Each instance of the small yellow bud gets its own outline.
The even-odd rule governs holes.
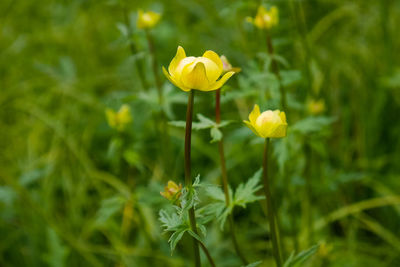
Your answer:
[[[141,10],[138,11],[137,23],[137,27],[140,29],[150,29],[154,27],[159,21],[161,17],[162,16],[158,13],[152,11],[144,12]]]
[[[223,64],[218,54],[210,50],[206,51],[201,57],[192,57],[194,56],[187,57],[183,48],[179,45],[176,55],[172,60],[168,68],[168,72],[163,66],[163,71],[165,75],[169,80],[173,84],[184,91],[189,91],[193,89],[204,91],[209,91],[216,90],[222,87],[225,82],[235,73],[232,70],[226,73],[218,80],[217,80],[223,72]]]
[[[110,127],[115,129],[119,131],[121,131],[125,130],[126,126],[132,122],[132,118],[130,110],[130,108],[128,105],[124,104],[125,105],[122,105],[118,112],[115,111],[111,109],[106,109],[106,112],[105,110],[107,120]]]
[[[272,111],[273,110],[268,110],[261,113],[258,105],[255,105],[253,110],[249,116],[249,121],[243,121],[257,136],[264,138],[280,138],[286,136],[287,126],[286,117],[285,113],[278,110]]]
[[[316,115],[323,113],[325,110],[326,109],[324,99],[316,100],[313,99],[309,101],[307,105],[308,112],[311,114]]]
[[[236,67],[232,67],[232,66],[228,60],[224,55],[221,55],[220,58],[222,62],[223,66],[223,73],[228,73],[226,72],[232,71],[236,73],[239,73],[241,70],[241,68]]]
[[[169,182],[168,180],[167,186],[163,189],[165,190],[164,192],[160,192],[161,195],[167,199],[174,202],[179,199],[179,198],[181,194],[182,186],[180,183],[179,186],[174,182],[170,180]]]
[[[264,6],[259,6],[257,13],[254,19],[249,17],[246,18],[247,21],[252,23],[257,27],[260,29],[269,29],[277,25],[278,25],[279,21],[278,13],[278,9],[276,6],[272,6],[268,11]]]

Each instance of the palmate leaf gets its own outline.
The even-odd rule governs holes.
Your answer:
[[[244,208],[246,207],[246,204],[265,198],[261,196],[257,196],[255,193],[263,187],[259,183],[262,173],[262,169],[260,169],[244,184],[240,184],[237,189],[234,196],[233,201],[234,205],[240,206]]]
[[[306,134],[310,134],[318,132],[323,130],[337,120],[333,117],[323,116],[312,116],[301,120],[297,122],[291,127],[291,131],[298,132],[305,135]]]
[[[260,181],[262,170],[260,169],[245,183],[240,184],[236,190],[234,196],[231,189],[229,187],[229,192],[230,204],[228,207],[226,204],[225,195],[221,188],[216,186],[211,186],[206,188],[206,195],[216,202],[206,205],[202,210],[201,208],[200,212],[204,212],[204,219],[209,221],[216,217],[220,225],[220,228],[223,229],[225,223],[227,218],[232,212],[235,206],[239,206],[245,208],[247,204],[264,198],[264,197],[256,195],[256,192],[262,188]]]
[[[295,256],[293,251],[291,254],[284,264],[284,266],[282,267],[295,267],[302,266],[302,264],[318,251],[319,245],[320,244],[315,245],[306,250],[302,251]]]

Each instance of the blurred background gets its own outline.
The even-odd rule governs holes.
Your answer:
[[[169,83],[162,74],[160,66],[168,66],[179,44],[185,48],[187,55],[199,56],[208,49],[225,55],[233,66],[243,69],[223,87],[221,114],[223,120],[232,120],[231,124],[223,128],[229,182],[233,189],[253,175],[261,167],[262,143],[243,123],[256,102],[263,109],[279,107],[279,81],[270,70],[271,58],[267,51],[265,34],[245,19],[255,15],[260,4],[267,6],[276,5],[279,10],[279,24],[270,31],[285,88],[288,95],[288,138],[273,141],[272,172],[275,201],[278,210],[285,256],[320,243],[319,251],[304,266],[400,266],[400,125],[398,119],[400,112],[400,0],[279,0],[274,1],[182,0],[135,1],[113,0],[27,1],[1,0],[0,9],[0,266],[191,266],[190,238],[184,238],[172,256],[167,242],[169,235],[163,232],[158,219],[158,210],[171,204],[159,194],[169,179],[183,184],[183,151],[184,129],[166,122],[185,120],[187,94]],[[262,260],[261,266],[273,266],[265,213],[258,202],[234,210],[238,238],[245,254],[252,262]],[[217,144],[211,143],[210,130],[193,131],[192,150],[192,174],[200,174],[202,182],[221,185]],[[220,231],[218,223],[210,223],[205,241],[218,266],[241,266],[226,231]],[[151,10],[162,14],[160,22],[148,32],[154,44],[154,58],[148,45],[146,31],[136,28],[137,9]],[[106,109],[118,110],[123,104],[129,105],[132,121],[121,131],[107,122]],[[194,112],[214,120],[215,93],[196,93]],[[151,63],[155,57],[164,98],[159,104]],[[312,103],[318,100],[323,104],[316,108]]]

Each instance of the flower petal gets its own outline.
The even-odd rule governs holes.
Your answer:
[[[247,121],[243,121],[246,125],[247,127],[251,129],[254,134],[256,134],[256,135],[261,137],[257,131],[254,127],[251,122]]]
[[[221,72],[222,72],[223,68],[223,64],[218,54],[213,51],[209,50],[208,50],[203,54],[202,58],[203,57],[207,58],[211,60],[217,65]]]
[[[258,105],[256,104],[255,104],[253,109],[252,111],[249,115],[249,119],[251,123],[255,125],[257,119],[260,115],[260,109]]]
[[[165,76],[166,76],[169,81],[177,87],[183,90],[184,91],[190,91],[190,88],[185,87],[183,84],[179,83],[169,74],[165,68],[166,67],[162,67],[163,72]]]
[[[182,59],[186,58],[186,54],[183,48],[184,47],[178,46],[176,55],[175,56],[172,60],[168,68],[168,72],[173,76],[176,76],[176,72],[175,71],[177,67],[181,61]]]
[[[217,90],[217,89],[221,88],[232,75],[236,73],[232,71],[231,71],[229,72],[228,72],[221,77],[220,80],[219,80],[210,86],[207,91]]]
[[[281,111],[279,115],[283,123],[287,123],[286,116],[285,112],[282,111],[282,113]]]
[[[193,89],[197,89],[202,91],[206,91],[209,87],[209,82],[206,73],[206,69],[204,63],[200,62],[195,62],[197,63],[192,63],[188,64],[183,68],[181,76],[181,80],[184,86]]]
[[[288,125],[285,123],[281,124],[279,124],[278,127],[277,127],[271,132],[269,137],[274,138],[281,138],[286,136],[287,128]]]

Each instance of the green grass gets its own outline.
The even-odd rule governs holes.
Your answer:
[[[279,81],[270,70],[271,59],[267,52],[265,34],[246,22],[246,17],[255,15],[259,2],[278,5],[280,24],[271,30],[272,39],[280,64],[282,79],[288,94],[288,137],[272,141],[271,166],[272,188],[278,213],[285,259],[293,251],[300,252],[318,243],[321,247],[303,266],[400,266],[400,150],[398,117],[400,113],[400,35],[400,2],[393,0],[372,1],[368,0],[202,1],[188,0],[166,1],[93,1],[89,0],[59,1],[50,0],[36,1],[2,0],[0,4],[0,266],[191,266],[193,259],[190,237],[184,236],[172,256],[168,244],[169,235],[163,232],[158,216],[159,210],[170,207],[170,203],[159,195],[168,180],[184,182],[183,152],[184,130],[164,122],[185,120],[187,94],[169,83],[161,74],[161,66],[168,66],[179,44],[185,48],[187,54],[199,56],[208,49],[227,56],[233,65],[243,69],[223,87],[221,112],[222,120],[233,120],[223,129],[229,184],[234,188],[246,181],[261,167],[263,140],[257,137],[242,123],[257,102],[263,110],[280,108]],[[262,260],[261,266],[274,266],[263,201],[234,209],[237,237],[245,255],[252,262]],[[218,148],[211,140],[210,130],[195,130],[192,137],[192,175],[200,174],[202,183],[221,185]],[[161,12],[162,20],[152,31],[165,100],[164,107],[159,107],[145,34],[136,28],[136,12],[139,8]],[[204,241],[218,266],[242,266],[231,243],[228,227],[221,231],[217,220],[208,224]],[[130,105],[133,121],[124,133],[118,132],[108,126],[105,115],[106,108],[118,109],[124,103]],[[202,114],[214,121],[214,93],[196,93],[194,114]],[[324,98],[327,110],[317,118],[307,112],[307,101],[312,98]],[[139,77],[137,61],[144,71],[144,76]],[[149,88],[144,89],[140,81],[144,78]],[[129,45],[131,41],[136,47],[133,55]],[[211,203],[211,199],[203,198],[201,204]],[[202,263],[208,267],[205,256]]]

